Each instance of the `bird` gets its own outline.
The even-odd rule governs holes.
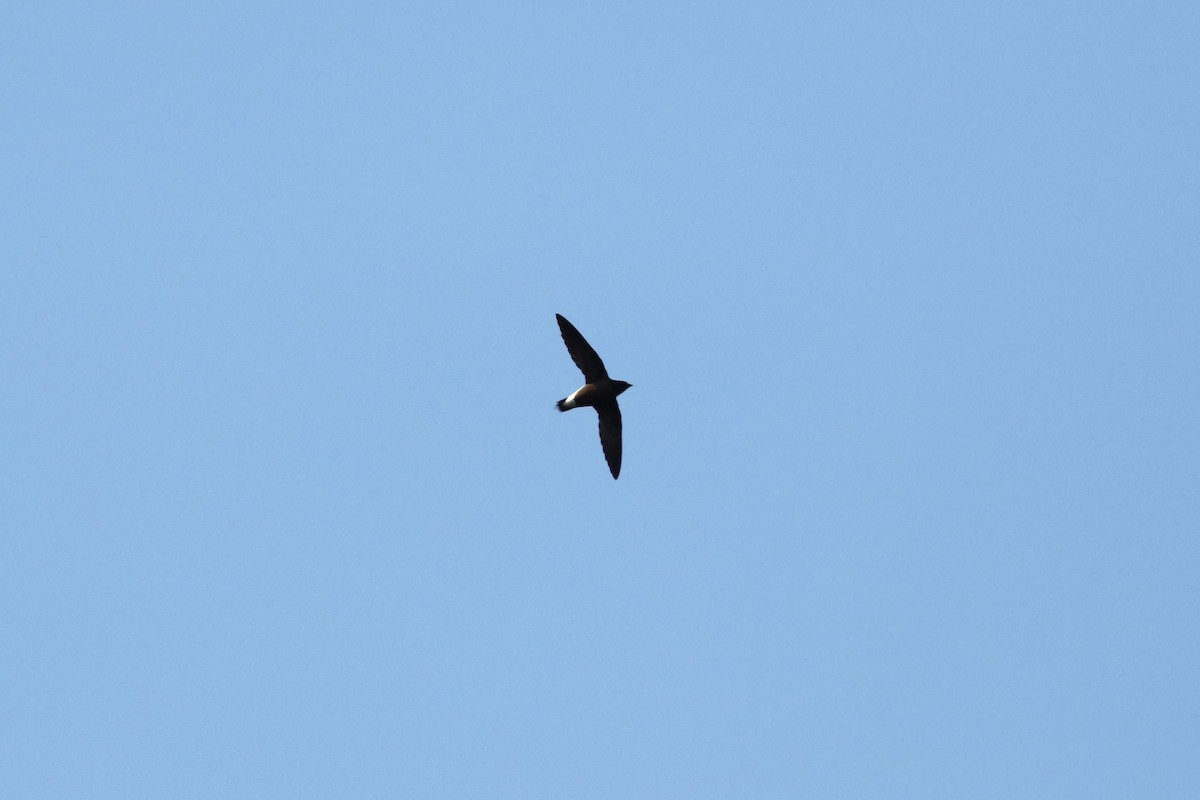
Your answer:
[[[572,393],[557,402],[556,407],[561,413],[582,406],[594,407],[598,415],[600,439],[605,458],[614,481],[619,476],[622,459],[622,416],[616,397],[632,386],[628,382],[610,379],[601,358],[572,324],[560,314],[555,315],[565,345],[574,362],[584,375],[585,384]]]

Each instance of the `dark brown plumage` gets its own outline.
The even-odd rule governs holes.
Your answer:
[[[623,381],[616,381],[609,378],[602,360],[574,326],[561,315],[556,315],[562,338],[574,362],[584,375],[585,385],[557,403],[558,411],[564,411],[583,406],[593,407],[598,414],[600,439],[607,464],[614,479],[619,476],[622,458],[622,417],[616,398],[632,385]]]

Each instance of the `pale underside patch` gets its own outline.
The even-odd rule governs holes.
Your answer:
[[[566,410],[578,407],[575,401],[576,397],[584,387],[581,387],[570,394],[563,402],[563,409]]]

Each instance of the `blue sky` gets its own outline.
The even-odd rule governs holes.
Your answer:
[[[1199,12],[1195,3],[1038,3],[172,4],[16,3],[0,9],[0,437],[0,793],[7,797],[832,798],[1195,797],[1200,788],[1200,420]],[[552,404],[581,383],[553,322],[556,311],[571,319],[631,389],[623,397],[626,460],[619,482],[608,477],[589,410],[557,414]]]

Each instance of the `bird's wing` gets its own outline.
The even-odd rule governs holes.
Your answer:
[[[622,458],[622,419],[620,409],[615,399],[600,403],[595,406],[599,420],[599,435],[606,460],[613,478],[617,479],[620,471]]]
[[[608,377],[604,364],[598,355],[574,326],[566,319],[560,315],[556,314],[562,337],[573,360],[584,375],[586,383],[593,383]]]

